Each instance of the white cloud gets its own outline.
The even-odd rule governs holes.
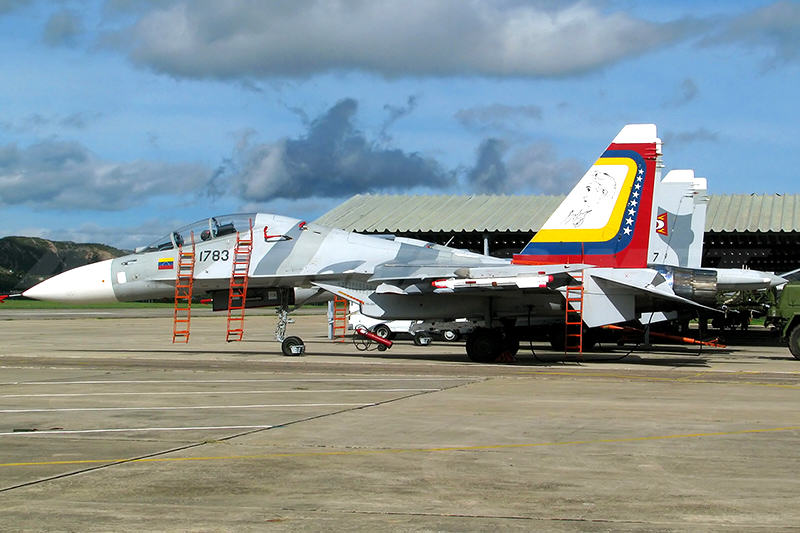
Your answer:
[[[199,165],[140,161],[125,163],[114,163],[101,160],[80,144],[68,141],[48,140],[21,149],[14,144],[0,146],[0,205],[28,205],[36,208],[79,209],[110,211],[124,209],[141,203],[152,197],[196,192],[204,189],[209,173],[208,169]]]
[[[483,141],[477,152],[476,163],[466,174],[466,180],[473,191],[492,194],[519,194],[524,193],[547,194],[559,194],[567,192],[572,188],[582,175],[584,170],[578,161],[571,159],[560,159],[550,143],[539,141],[512,147],[507,143],[498,139],[490,138]]]
[[[560,159],[551,143],[540,141],[536,141],[519,148],[510,156],[508,165],[509,175],[513,177],[508,186],[512,192],[523,191],[541,194],[562,194],[570,191],[587,169],[580,162],[574,159]]]
[[[461,124],[468,128],[478,130],[492,130],[506,132],[515,132],[523,128],[526,122],[532,120],[542,120],[542,108],[535,105],[511,105],[495,103],[494,104],[463,109],[456,112],[455,117]]]
[[[732,19],[722,26],[722,30],[705,38],[703,44],[708,45],[734,43],[756,48],[765,48],[772,51],[771,63],[783,63],[800,59],[800,3],[788,1],[780,1],[754,10]]]
[[[570,2],[527,2],[467,0],[369,0],[302,0],[287,2],[197,0],[156,4],[126,30],[109,36],[108,40],[123,48],[137,64],[177,77],[233,79],[279,76],[302,77],[321,72],[356,69],[388,76],[563,76],[597,69],[687,37],[691,21],[660,23],[638,19],[623,12],[610,12],[588,1]]]

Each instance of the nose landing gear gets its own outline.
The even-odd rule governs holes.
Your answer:
[[[302,355],[305,351],[305,345],[301,338],[296,336],[285,337],[287,324],[290,322],[288,305],[282,305],[276,309],[277,317],[278,320],[275,331],[275,337],[278,342],[281,342],[281,350],[284,356],[295,356]]]

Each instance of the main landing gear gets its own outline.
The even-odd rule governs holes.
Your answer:
[[[296,336],[290,336],[286,337],[286,326],[290,322],[288,305],[282,305],[276,309],[277,316],[278,320],[275,331],[275,337],[278,342],[281,342],[281,351],[286,356],[293,356],[302,355],[305,350],[305,345],[301,338]]]
[[[476,328],[468,337],[466,343],[466,351],[470,360],[481,363],[508,362],[513,362],[520,346],[519,339],[511,328]]]

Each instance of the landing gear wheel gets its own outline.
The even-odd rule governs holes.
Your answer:
[[[600,330],[597,328],[588,328],[584,326],[583,332],[582,347],[583,351],[590,351],[594,349],[598,343],[600,336]]]
[[[378,336],[385,339],[389,339],[392,335],[391,329],[385,324],[379,324],[374,328],[373,333]]]
[[[302,355],[305,349],[302,339],[296,336],[291,336],[284,339],[281,345],[282,353],[286,356],[291,356]]]
[[[565,348],[565,327],[563,323],[557,323],[552,325],[549,332],[549,340],[552,350],[558,352],[563,352]]]
[[[800,325],[796,325],[792,330],[789,336],[789,348],[791,353],[796,359],[800,359]]]
[[[511,333],[506,333],[503,344],[503,350],[509,353],[512,357],[516,356],[518,352],[520,347],[520,343],[519,338],[515,335]]]
[[[458,340],[460,336],[459,332],[455,330],[445,330],[441,332],[443,339],[448,342],[453,342]]]
[[[466,349],[469,359],[475,362],[484,363],[494,362],[497,357],[501,352],[503,340],[500,333],[494,329],[482,328],[477,328],[470,334],[466,343]]]

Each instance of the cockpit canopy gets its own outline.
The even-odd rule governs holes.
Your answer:
[[[210,240],[243,231],[249,231],[251,222],[255,220],[256,213],[245,213],[212,217],[198,221],[180,228],[146,246],[137,248],[135,253],[144,253],[171,249],[191,243],[193,238],[195,242]]]

